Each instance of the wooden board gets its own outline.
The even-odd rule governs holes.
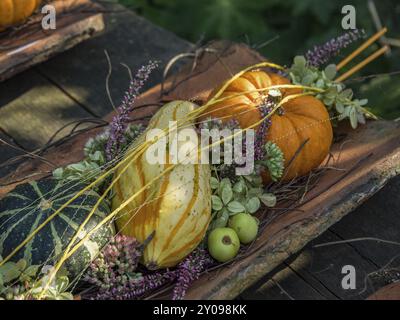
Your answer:
[[[245,289],[303,247],[381,188],[388,180],[400,172],[400,123],[385,121],[370,122],[354,131],[346,127],[342,129],[344,140],[332,148],[334,163],[341,171],[334,170],[325,172],[317,186],[308,193],[298,210],[285,213],[272,220],[256,242],[251,253],[243,259],[230,266],[203,275],[189,290],[187,299],[212,299],[233,298]],[[194,68],[190,65],[179,74],[166,82],[166,89],[172,89],[161,99],[204,99],[213,87],[243,68],[265,59],[246,46],[224,42],[213,43],[213,52],[202,52]],[[44,157],[60,166],[81,160],[83,145],[89,136],[96,134],[94,129],[52,149]],[[3,195],[15,186],[14,180],[20,182],[31,178],[32,173],[37,178],[50,173],[49,165],[37,159],[21,165],[14,173],[0,180],[4,186],[0,191]],[[157,86],[141,96],[137,104],[159,102],[161,86]],[[156,105],[136,110],[133,116],[138,117],[151,114],[156,110]]]
[[[48,3],[56,8],[56,30],[43,30],[41,22],[43,15],[39,12],[34,15],[23,25],[0,33],[0,81],[7,79],[20,72],[30,67],[46,60],[58,53],[64,51],[89,38],[104,29],[104,24],[100,6],[88,0],[55,0]]]
[[[89,40],[53,59],[39,65],[36,69],[44,76],[52,81],[76,101],[83,106],[93,114],[103,117],[114,110],[105,89],[105,84],[109,69],[105,51],[109,54],[112,66],[112,74],[109,80],[110,94],[116,104],[120,101],[129,82],[129,74],[126,65],[134,72],[151,59],[160,62],[160,68],[154,71],[145,86],[147,90],[162,81],[162,70],[171,58],[183,52],[190,51],[193,45],[167,30],[163,29],[122,6],[115,3],[102,1],[104,12],[105,31],[94,39]],[[183,59],[177,62],[184,62]]]
[[[367,298],[367,300],[400,300],[400,282],[396,282],[396,283],[391,284],[384,287],[379,290]]]

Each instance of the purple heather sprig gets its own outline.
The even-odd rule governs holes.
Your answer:
[[[124,134],[130,119],[130,114],[134,108],[134,104],[148,78],[153,70],[158,67],[158,62],[150,60],[148,64],[141,67],[131,82],[129,87],[120,105],[117,110],[117,114],[113,118],[109,126],[110,130],[110,137],[106,146],[106,152],[107,160],[110,161],[120,152],[121,146],[124,142],[125,137]]]
[[[255,144],[254,159],[257,161],[263,160],[264,156],[264,148],[266,141],[266,136],[270,127],[272,123],[271,117],[271,113],[279,101],[282,97],[281,91],[277,90],[270,90],[267,96],[265,96],[259,108],[262,119],[270,115],[270,116],[263,121],[259,127],[256,135]],[[277,113],[281,115],[283,114],[283,110],[281,108],[277,110]]]
[[[255,160],[261,160],[263,157],[264,151],[263,153],[263,148],[265,144],[266,135],[270,126],[271,126],[272,122],[270,117],[264,120],[259,127],[257,131],[257,133],[255,141],[255,153],[254,151]],[[270,97],[269,96],[264,99],[264,100],[262,104],[261,104],[259,108],[262,119],[263,118],[269,115],[272,111],[275,104],[273,100],[268,98]]]
[[[366,36],[364,30],[355,29],[348,32],[336,38],[330,40],[324,44],[319,46],[315,46],[313,49],[308,51],[305,56],[307,61],[310,66],[320,67],[328,62],[333,57],[337,56],[341,50],[347,47],[354,42]]]
[[[199,278],[200,274],[204,271],[210,266],[215,263],[211,256],[209,255],[208,251],[204,249],[198,248],[193,252],[183,261],[179,264],[175,272],[176,274],[176,283],[174,287],[173,294],[173,300],[179,300],[183,299],[188,289],[193,282],[194,281]]]

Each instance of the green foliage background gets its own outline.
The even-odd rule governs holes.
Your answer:
[[[316,0],[135,0],[118,0],[122,3],[148,19],[161,26],[192,42],[196,42],[202,39],[206,41],[212,39],[228,39],[245,42],[257,49],[266,57],[280,64],[290,64],[293,57],[298,54],[303,54],[315,45],[323,43],[331,38],[342,34],[341,21],[343,17],[341,10],[344,5],[350,4],[355,6],[357,14],[357,27],[365,29],[368,35],[372,35],[376,30],[370,13],[367,6],[367,0],[332,0],[326,1]],[[375,77],[360,81],[352,81],[350,84],[360,98],[368,98],[370,109],[378,115],[390,119],[400,118],[400,74]],[[389,28],[388,37],[400,39],[400,0],[375,0],[376,7],[383,24]],[[383,74],[400,70],[399,48],[393,47],[390,57],[382,57],[352,78],[374,74]],[[374,45],[362,56],[366,56],[378,48],[378,45]],[[350,52],[342,52],[342,58]],[[341,61],[339,56],[336,61]]]

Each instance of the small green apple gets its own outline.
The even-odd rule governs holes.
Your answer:
[[[233,229],[229,228],[216,228],[209,233],[208,240],[208,249],[210,253],[213,258],[220,262],[226,262],[234,258],[237,254],[239,250],[240,246],[240,241],[236,233]]]
[[[229,227],[235,230],[241,243],[246,244],[251,242],[256,239],[258,232],[258,221],[254,217],[249,214],[243,213],[239,213],[230,218],[229,223]]]

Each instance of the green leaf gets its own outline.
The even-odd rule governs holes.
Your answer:
[[[352,99],[353,93],[352,89],[349,88],[344,90],[340,93],[340,97],[346,99]]]
[[[25,259],[20,259],[16,264],[16,268],[17,266],[18,270],[22,272],[27,267],[27,263]]]
[[[8,283],[18,278],[21,274],[21,273],[16,263],[12,262],[8,262],[6,263],[0,267],[0,274],[2,274],[2,279],[4,283]]]
[[[230,185],[226,184],[222,189],[221,196],[222,202],[226,205],[230,202],[233,196],[233,194],[232,189]]]
[[[61,293],[67,290],[68,286],[69,286],[69,282],[68,277],[64,276],[60,276],[56,281],[56,290],[60,293]]]
[[[324,71],[325,75],[328,78],[326,79],[332,80],[336,77],[337,73],[337,70],[336,65],[332,64],[331,64],[327,66]]]
[[[213,228],[219,228],[224,227],[227,225],[229,218],[229,212],[225,209],[219,213],[213,223]]]
[[[211,188],[215,190],[216,189],[219,187],[219,182],[217,178],[213,177],[211,177],[210,182],[210,184]]]
[[[307,62],[304,56],[296,56],[294,59],[294,65],[301,67],[305,67]]]
[[[249,199],[246,204],[247,211],[250,213],[254,213],[258,211],[260,207],[260,201],[258,197],[254,197],[250,199]]]
[[[73,300],[74,298],[72,294],[73,293],[67,292],[63,292],[62,294],[58,295],[58,300]]]
[[[248,195],[250,197],[259,196],[263,193],[263,189],[261,188],[251,188],[250,190],[249,188]]]
[[[355,108],[351,108],[349,115],[351,125],[353,129],[356,129],[358,125],[358,122],[356,110]]]
[[[36,277],[39,271],[40,266],[38,265],[31,265],[26,268],[21,275],[20,278],[21,281],[28,281]]]
[[[223,207],[223,203],[219,197],[215,195],[213,195],[211,196],[212,204],[212,209],[216,211],[218,211],[222,209]]]
[[[55,179],[60,180],[62,179],[64,170],[62,169],[64,168],[59,167],[61,168],[58,168],[53,171],[53,175]]]
[[[260,196],[260,199],[265,206],[270,207],[274,207],[276,204],[277,200],[275,195],[271,193],[264,193],[264,194]]]
[[[336,107],[336,111],[341,114],[342,113],[344,112],[344,106],[341,102],[337,102],[335,106]]]
[[[242,213],[246,212],[246,208],[239,202],[237,201],[233,201],[229,203],[227,207],[230,212],[235,213]]]
[[[233,191],[237,193],[241,193],[245,190],[246,186],[244,182],[242,181],[244,180],[239,180],[241,181],[236,182],[233,187]]]

